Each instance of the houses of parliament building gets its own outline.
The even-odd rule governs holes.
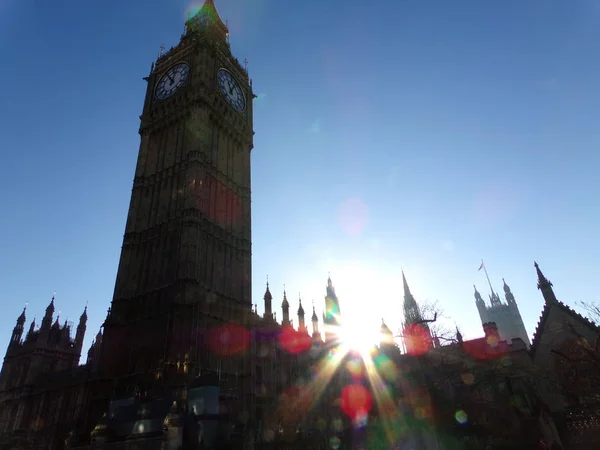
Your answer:
[[[338,299],[331,277],[324,282],[325,313],[319,318],[314,309],[306,311],[300,300],[292,306],[283,291],[279,315],[268,282],[264,296],[264,314],[259,315],[251,297],[251,152],[253,145],[252,81],[245,69],[231,53],[227,28],[218,15],[213,0],[206,0],[198,13],[189,18],[179,44],[158,57],[146,79],[148,85],[140,125],[140,145],[113,298],[102,328],[88,350],[85,365],[80,363],[88,313],[84,308],[76,326],[59,320],[52,297],[40,324],[27,323],[26,310],[17,318],[0,373],[0,449],[327,449],[403,449],[426,450],[473,449],[597,449],[600,441],[600,346],[598,327],[557,299],[552,284],[535,264],[538,286],[546,302],[531,344],[509,285],[504,284],[506,304],[492,291],[489,306],[475,289],[475,302],[482,321],[482,338],[465,341],[459,332],[450,336],[435,336],[430,325],[436,318],[424,317],[403,273],[404,318],[400,336],[395,336],[382,319],[379,344],[364,352],[345,347],[337,332],[343,317],[343,299]]]

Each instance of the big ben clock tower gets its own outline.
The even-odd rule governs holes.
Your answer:
[[[152,389],[158,381],[162,383],[196,375],[204,370],[228,371],[242,373],[248,363],[231,357],[219,359],[219,349],[212,348],[210,342],[221,342],[210,336],[211,331],[236,323],[227,333],[246,329],[251,310],[251,208],[250,153],[253,146],[252,97],[251,82],[246,71],[232,55],[229,46],[227,28],[218,15],[213,0],[206,0],[199,12],[189,19],[179,44],[159,57],[146,80],[148,85],[140,126],[141,141],[113,299],[105,322],[100,367],[103,378],[120,381],[113,383],[123,391]]]

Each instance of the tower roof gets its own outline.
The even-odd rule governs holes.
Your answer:
[[[269,283],[267,280],[266,286],[266,290],[264,295],[264,299],[267,300],[272,300],[272,295],[270,291],[269,284]]]
[[[300,315],[304,316],[305,312],[303,308],[300,296],[300,293],[299,296],[299,307],[297,312],[299,316]]]
[[[312,307],[313,311],[312,318],[311,318],[313,322],[317,322],[318,320],[318,315],[317,317],[315,308],[314,304],[314,300],[313,302],[313,309]]]
[[[206,0],[194,16],[189,17],[186,24],[188,32],[195,31],[209,32],[214,35],[224,40],[225,40],[228,34],[228,29],[221,19],[219,15],[213,0]]]
[[[289,303],[287,299],[286,291],[284,286],[284,292],[282,304],[282,307],[287,308],[289,308]]]

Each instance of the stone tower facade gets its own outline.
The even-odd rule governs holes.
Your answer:
[[[114,393],[128,394],[152,390],[158,383],[172,387],[184,385],[183,379],[207,369],[223,370],[222,363],[203,351],[210,338],[202,331],[233,322],[243,326],[251,312],[251,250],[250,153],[253,147],[252,94],[251,81],[246,70],[231,53],[227,28],[220,18],[212,0],[206,0],[199,12],[188,20],[179,44],[159,56],[146,80],[148,85],[139,130],[141,140],[113,299],[104,326],[100,364],[103,376],[119,380]],[[230,362],[232,372],[242,373],[247,364],[242,361]]]
[[[531,344],[521,316],[514,296],[510,288],[503,278],[503,287],[505,294],[506,303],[502,302],[498,294],[492,291],[490,295],[490,305],[486,304],[476,287],[474,294],[478,310],[482,324],[493,322],[496,324],[499,334],[501,340],[505,340],[509,342],[515,338],[520,338],[529,347]]]

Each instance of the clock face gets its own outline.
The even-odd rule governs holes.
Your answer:
[[[242,113],[245,109],[246,105],[244,94],[241,88],[230,72],[224,69],[220,69],[217,73],[217,80],[219,88],[222,94],[235,110]]]
[[[188,65],[184,63],[178,63],[170,68],[165,75],[161,78],[156,87],[155,92],[156,99],[163,100],[174,94],[176,90],[180,88],[184,84],[188,77],[189,71]]]

